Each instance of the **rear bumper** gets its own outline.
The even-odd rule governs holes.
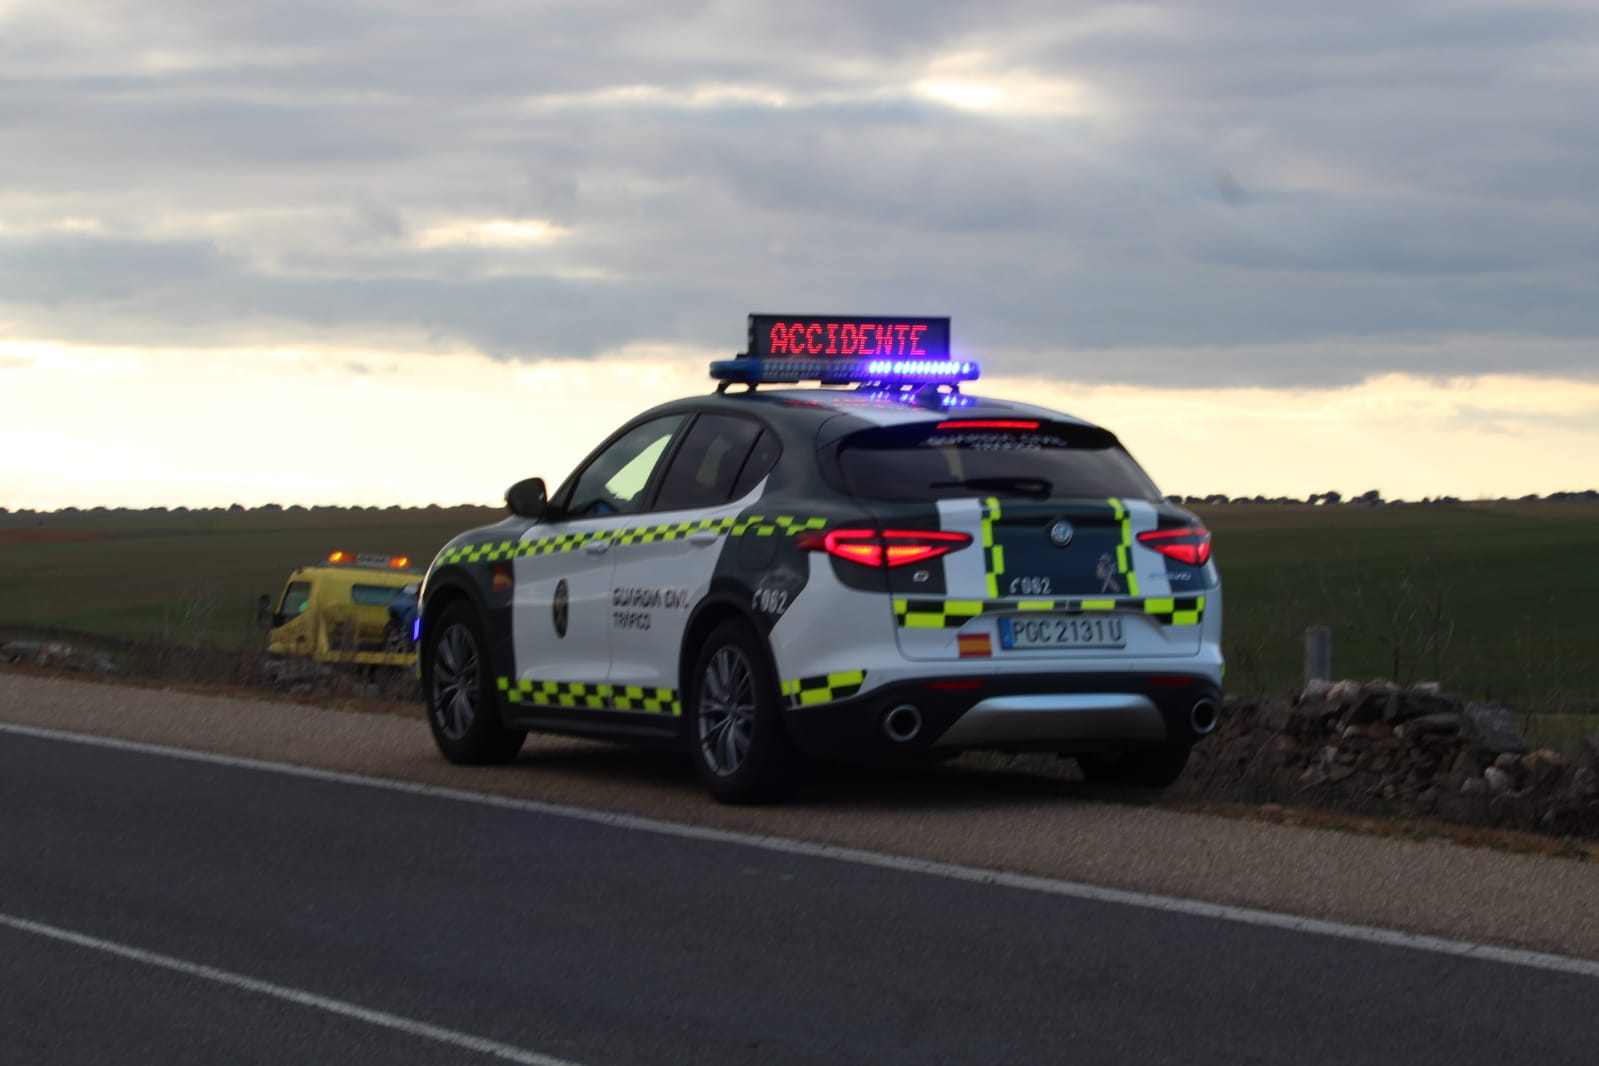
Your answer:
[[[790,734],[801,749],[818,758],[873,761],[935,756],[973,749],[1052,751],[1071,754],[1114,751],[1155,746],[1191,745],[1208,733],[1223,697],[1219,683],[1205,674],[1161,674],[1159,685],[1150,678],[1124,673],[1097,674],[1027,674],[978,677],[956,675],[892,682],[852,698],[818,706],[790,708],[784,713]]]

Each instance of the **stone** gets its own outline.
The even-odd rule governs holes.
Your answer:
[[[1524,754],[1532,749],[1519,730],[1514,715],[1506,708],[1480,703],[1468,703],[1462,712],[1463,732],[1477,750],[1496,755],[1509,752]]]
[[[1565,757],[1559,753],[1548,749],[1540,749],[1522,757],[1521,767],[1528,787],[1537,790],[1549,789],[1565,772],[1569,764]]]
[[[1302,735],[1325,733],[1336,719],[1338,711],[1336,706],[1323,704],[1303,706],[1292,710],[1286,731]]]
[[[1320,701],[1325,700],[1334,686],[1333,682],[1325,679],[1316,678],[1308,680],[1301,693],[1300,698],[1301,702]]]
[[[1361,692],[1361,687],[1359,683],[1352,680],[1343,680],[1333,685],[1327,692],[1326,701],[1333,703],[1341,703],[1353,701]]]
[[[1492,766],[1484,771],[1483,778],[1489,790],[1495,793],[1505,793],[1513,790],[1515,783],[1510,774],[1496,766]]]
[[[1332,783],[1339,783],[1354,775],[1356,772],[1355,766],[1351,765],[1340,764],[1334,766],[1327,771],[1327,780]]]
[[[1364,692],[1354,703],[1344,720],[1349,727],[1357,727],[1384,720],[1387,698],[1378,693]]]
[[[1399,720],[1404,720],[1442,714],[1458,713],[1461,708],[1460,702],[1445,696],[1420,693],[1405,693],[1402,706],[1398,714]]]
[[[1462,715],[1455,713],[1437,713],[1411,719],[1395,727],[1395,733],[1407,738],[1433,733],[1457,733],[1463,728]]]

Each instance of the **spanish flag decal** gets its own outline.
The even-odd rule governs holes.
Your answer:
[[[957,637],[959,657],[992,657],[992,643],[991,636],[985,632],[974,634],[962,634]]]

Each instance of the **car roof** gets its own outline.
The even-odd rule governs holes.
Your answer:
[[[859,421],[862,427],[902,425],[933,420],[1023,417],[1088,426],[1094,424],[1061,412],[1024,403],[960,393],[956,404],[940,399],[937,406],[913,401],[908,393],[850,387],[846,388],[769,388],[726,390],[706,396],[684,398],[654,409],[663,412],[684,407],[737,409],[759,407],[762,414],[787,420],[821,422],[843,414]]]

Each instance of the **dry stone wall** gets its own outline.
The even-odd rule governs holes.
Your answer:
[[[1456,700],[1430,684],[1403,688],[1386,682],[1360,683],[1313,683],[1300,697],[1230,700],[1219,731],[1195,749],[1186,785],[1204,795],[1254,801],[1266,800],[1363,812],[1435,817],[1454,822],[1599,838],[1599,733],[1589,737],[1576,755],[1532,749],[1518,728],[1515,716],[1505,708]]]

